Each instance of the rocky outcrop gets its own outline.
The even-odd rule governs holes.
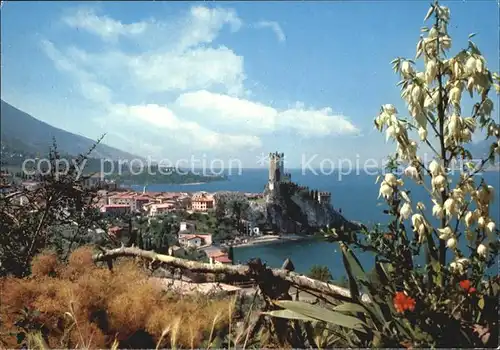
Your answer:
[[[262,213],[262,218],[261,223],[265,223],[269,227],[278,232],[283,233],[310,233],[319,231],[320,229],[333,228],[339,229],[343,227],[347,231],[357,230],[361,227],[357,224],[349,221],[336,211],[332,207],[329,203],[320,203],[316,200],[310,197],[309,193],[292,183],[282,183],[272,190],[266,189],[264,193],[266,199],[265,203],[253,206],[252,210]]]

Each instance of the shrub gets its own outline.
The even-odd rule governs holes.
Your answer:
[[[390,217],[388,225],[364,231],[351,242],[341,243],[344,261],[349,280],[352,302],[324,307],[296,302],[278,302],[285,309],[273,313],[274,316],[335,324],[339,329],[338,334],[351,347],[498,347],[498,299],[500,287],[498,275],[492,277],[488,271],[498,260],[498,231],[490,212],[490,205],[495,197],[493,186],[478,176],[488,162],[494,162],[500,152],[500,125],[492,118],[493,102],[488,96],[491,89],[500,92],[500,76],[490,72],[480,51],[469,36],[469,46],[454,56],[447,55],[452,42],[447,30],[451,11],[436,1],[430,8],[425,20],[435,16],[431,28],[422,28],[424,33],[417,45],[417,59],[422,58],[425,72],[418,72],[414,61],[401,58],[393,60],[394,70],[401,75],[402,98],[407,102],[410,118],[400,117],[395,107],[389,104],[383,105],[375,121],[376,128],[397,144],[396,153],[389,157],[386,175],[380,177],[380,196],[387,206],[385,212]],[[478,165],[472,163],[473,156],[467,148],[473,132],[481,133],[491,140],[490,150]],[[376,274],[367,275],[347,243],[375,253]],[[479,97],[470,116],[462,115],[462,94],[464,90]],[[407,186],[408,181],[415,182],[428,196],[428,202],[414,202]],[[427,164],[416,151],[424,145],[433,152],[433,160]],[[420,268],[415,259],[422,254],[426,255],[426,265]],[[452,177],[451,169],[458,164],[464,164],[457,177]]]
[[[217,314],[213,334],[226,334],[230,320],[232,300],[225,298],[214,300],[204,297],[183,297],[167,293],[158,285],[152,284],[147,275],[135,262],[126,260],[117,262],[112,271],[92,263],[92,250],[86,247],[77,250],[70,256],[68,264],[59,263],[51,253],[35,257],[33,264],[35,274],[27,278],[5,277],[0,280],[0,287],[2,291],[2,302],[0,306],[1,328],[3,347],[12,348],[21,345],[39,334],[49,347],[62,348],[110,348],[116,339],[119,343],[119,347],[154,347],[161,338],[162,346],[170,347],[170,342],[174,341],[174,345],[182,347],[199,347],[208,337],[212,329],[212,321]],[[47,268],[41,268],[44,261],[48,261]]]

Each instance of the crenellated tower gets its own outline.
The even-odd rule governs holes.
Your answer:
[[[288,173],[285,173],[284,168],[284,153],[275,152],[269,154],[269,179],[268,185],[270,190],[274,189],[276,184],[285,181],[289,182],[292,176]]]
[[[324,204],[331,204],[331,194],[332,193],[323,191],[318,193],[318,197],[317,199],[319,203]]]

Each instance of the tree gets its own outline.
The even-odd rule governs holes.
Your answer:
[[[99,229],[100,214],[94,205],[97,193],[97,189],[88,189],[83,186],[84,177],[79,177],[78,169],[85,165],[88,157],[102,138],[100,138],[92,148],[85,154],[81,154],[72,162],[68,160],[69,165],[66,169],[61,167],[61,156],[57,149],[57,145],[55,139],[48,155],[48,171],[36,176],[40,186],[34,190],[25,189],[21,188],[12,193],[0,195],[0,275],[8,275],[25,276],[29,274],[31,261],[34,256],[43,250],[49,248],[57,251],[64,260],[73,249],[83,244],[91,243],[95,237],[89,230]],[[20,198],[24,199],[21,205]]]
[[[217,223],[220,228],[220,222],[223,222],[225,217],[230,217],[234,222],[234,227],[239,231],[241,231],[241,220],[248,218],[250,211],[250,205],[248,200],[243,193],[235,192],[220,192],[215,195],[216,205],[216,213]]]
[[[317,265],[313,265],[307,275],[308,277],[324,282],[330,282],[333,278],[329,269],[327,266]]]

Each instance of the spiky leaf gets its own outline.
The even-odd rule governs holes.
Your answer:
[[[353,303],[345,302],[339,305],[338,305],[333,308],[334,311],[344,312],[355,313],[366,313],[366,310],[362,305]]]
[[[356,317],[345,315],[339,312],[333,311],[326,308],[304,302],[296,301],[277,301],[274,303],[283,308],[305,316],[311,318],[333,324],[343,327],[356,330],[365,333],[367,325]]]
[[[433,6],[431,6],[428,11],[424,19],[424,22],[428,20],[432,15],[434,11],[435,7]]]
[[[306,316],[288,309],[284,309],[280,310],[275,310],[266,312],[262,312],[262,314],[267,315],[274,317],[281,318],[296,320],[309,321],[317,321],[317,320]]]

